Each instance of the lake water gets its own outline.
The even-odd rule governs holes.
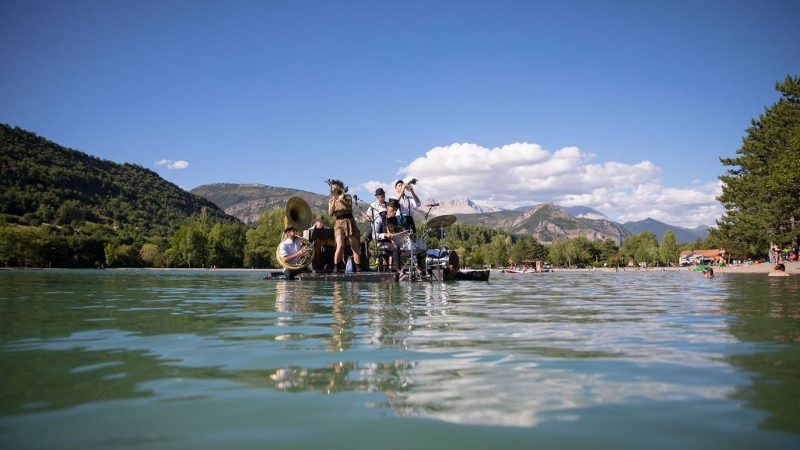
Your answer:
[[[129,449],[267,449],[314,448],[371,449],[585,448],[634,449],[800,449],[800,277],[772,278],[755,274],[721,275],[709,281],[692,272],[562,272],[532,275],[492,274],[491,281],[432,284],[273,282],[262,280],[264,272],[90,271],[0,270],[0,448]]]

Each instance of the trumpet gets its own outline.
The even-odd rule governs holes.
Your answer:
[[[348,192],[349,188],[343,184],[340,180],[332,179],[326,179],[325,182],[329,185],[331,196],[338,197],[347,192]]]

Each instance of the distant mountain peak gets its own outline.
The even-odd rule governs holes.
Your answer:
[[[570,207],[562,206],[558,206],[563,210],[577,218],[584,218],[594,220],[610,220],[606,215],[592,208],[585,206],[574,206]]]
[[[500,209],[495,208],[478,204],[466,197],[461,197],[451,200],[436,201],[440,204],[433,211],[434,214],[439,215],[464,214],[480,214],[500,211]]]

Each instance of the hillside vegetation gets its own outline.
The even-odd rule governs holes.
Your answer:
[[[16,222],[15,217],[24,218],[25,223],[37,225],[41,223],[69,224],[77,220],[122,227],[131,227],[147,235],[169,235],[178,229],[182,221],[206,208],[212,218],[235,221],[207,199],[189,193],[162,178],[155,172],[134,164],[119,164],[63,147],[22,129],[0,124],[0,211],[9,222]]]

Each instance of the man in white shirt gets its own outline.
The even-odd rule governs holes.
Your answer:
[[[302,242],[296,238],[296,228],[292,226],[288,226],[283,230],[287,237],[284,241],[281,242],[280,251],[280,255],[283,261],[284,262],[292,265],[297,264],[302,256],[306,251]],[[284,268],[284,273],[289,280],[293,279],[296,274],[307,270],[307,268],[295,269]]]
[[[398,214],[397,214],[400,225],[406,229],[410,230],[416,234],[416,229],[413,217],[413,208],[420,207],[421,202],[414,190],[413,186],[416,182],[416,179],[412,179],[407,185],[401,180],[397,180],[395,184],[395,190],[396,198],[399,204]]]

